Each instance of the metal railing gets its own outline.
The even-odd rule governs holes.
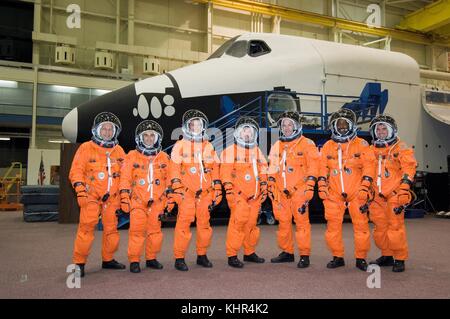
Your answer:
[[[306,117],[319,118],[320,125],[304,125],[304,132],[315,134],[328,134],[328,118],[334,112],[329,112],[329,107],[330,103],[338,104],[337,109],[345,105],[352,108],[357,116],[357,124],[361,124],[369,122],[375,116],[376,116],[378,105],[369,105],[369,107],[363,107],[363,103],[358,102],[359,96],[344,95],[326,94],[301,93],[290,91],[281,91],[275,90],[264,92],[264,95],[258,97],[241,106],[237,105],[235,109],[210,123],[209,128],[216,128],[226,133],[211,142],[215,147],[224,142],[232,141],[232,131],[225,130],[234,126],[238,118],[242,116],[249,116],[253,117],[258,121],[260,128],[265,128],[270,132],[271,128],[269,116],[274,116],[278,113],[283,113],[286,109],[269,109],[269,105],[268,101],[271,94],[288,95],[297,101],[301,106],[302,97],[309,97],[316,98],[316,102],[320,104],[320,108],[319,112],[303,111],[300,110],[302,115]],[[175,143],[163,149],[167,152],[172,148]],[[359,131],[363,135],[367,135],[368,131]],[[336,101],[329,101],[334,98]]]

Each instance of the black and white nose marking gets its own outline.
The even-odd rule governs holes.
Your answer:
[[[164,109],[164,114],[169,117],[174,115],[175,113],[175,109],[173,106],[173,104],[175,100],[173,96],[171,95],[166,95],[163,97],[163,101],[166,105],[166,107]]]
[[[160,100],[157,96],[151,97],[150,106],[144,94],[140,94],[137,107],[133,109],[133,114],[135,117],[139,116],[143,119],[147,119],[150,114],[156,119],[159,119],[162,115],[163,111],[166,116],[170,117],[175,114],[175,109],[173,105],[175,101],[174,97],[169,94],[164,95],[162,99],[163,105]]]
[[[140,95],[140,96],[138,100],[138,107],[133,109],[133,114],[135,117],[139,115],[142,119],[146,119],[148,117],[149,113],[149,106],[147,101],[144,95]]]

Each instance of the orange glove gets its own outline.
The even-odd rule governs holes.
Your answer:
[[[184,189],[180,179],[174,178],[176,179],[172,179],[171,184],[172,182],[171,188],[173,191],[171,194],[170,192],[168,198],[172,198],[172,200],[176,202],[179,206],[180,205],[183,199],[184,193]]]
[[[170,187],[167,191],[167,211],[170,212],[174,209],[175,205],[177,205],[178,200],[177,196],[179,195],[174,194],[174,192]]]
[[[397,193],[397,200],[398,198],[399,205],[403,206],[408,204],[411,202],[412,198],[410,191],[410,187],[411,181],[407,180],[404,179],[400,185],[398,190]]]
[[[235,200],[235,196],[233,186],[234,185],[230,182],[225,182],[223,185],[225,190],[227,202],[228,202],[229,206],[233,204]]]
[[[268,178],[267,186],[268,192],[272,192],[272,193],[276,191],[276,182],[275,178],[271,177]]]
[[[321,175],[318,179],[318,191],[319,197],[323,200],[327,199],[329,195],[328,188],[326,180],[326,177],[322,176]]]
[[[171,187],[174,191],[178,192],[182,191],[183,187],[183,186],[180,179],[176,178],[175,178],[171,180]]]
[[[358,192],[358,198],[362,201],[367,201],[370,197],[370,187],[372,183],[372,178],[367,176],[363,176],[363,179]]]
[[[260,181],[260,193],[261,191],[260,198],[260,202],[262,203],[267,199],[268,191],[268,185],[266,181],[262,181],[261,183]]]
[[[170,187],[167,191],[167,211],[170,212],[174,209],[175,205],[180,205],[181,202],[183,198],[183,195],[179,193],[175,193]]]
[[[88,202],[86,188],[83,182],[76,182],[75,184],[74,182],[74,187],[77,197],[77,201],[80,208],[82,208],[86,206]]]
[[[222,191],[222,185],[220,180],[214,180],[213,183],[214,192],[213,199],[213,206],[215,206],[219,205],[222,200],[223,196]]]
[[[316,183],[316,177],[312,176],[308,176],[306,183],[306,189],[304,193],[306,201],[310,201],[313,198],[314,194],[314,187]]]
[[[268,182],[267,189],[269,198],[273,201],[279,201],[279,192],[276,185],[276,182],[275,178],[271,177],[268,178]]]
[[[120,190],[120,194],[121,204],[120,208],[123,213],[130,213],[131,208],[130,197],[130,190],[125,189],[121,189],[123,190]]]

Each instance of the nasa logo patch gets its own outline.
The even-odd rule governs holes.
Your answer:
[[[140,178],[139,183],[141,186],[145,185],[145,180],[143,179],[141,179]]]
[[[334,176],[338,175],[338,170],[337,169],[333,169],[332,174]]]
[[[155,182],[156,185],[160,185],[160,180],[158,179],[156,179]]]
[[[252,180],[251,179],[251,175],[250,174],[246,174],[245,176],[245,180],[248,181]]]
[[[103,172],[99,172],[98,174],[98,178],[101,180],[103,180],[105,177],[105,173]]]
[[[197,172],[196,167],[191,167],[190,170],[191,173],[194,174]]]

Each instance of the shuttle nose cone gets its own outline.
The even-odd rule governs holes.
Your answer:
[[[73,143],[76,143],[77,139],[78,129],[78,112],[77,108],[73,108],[64,118],[62,124],[62,130],[64,137]]]

